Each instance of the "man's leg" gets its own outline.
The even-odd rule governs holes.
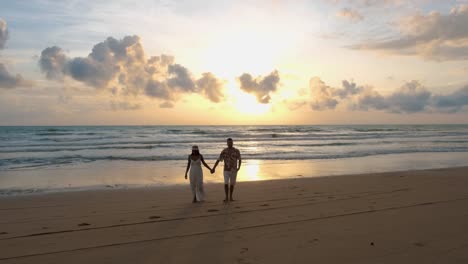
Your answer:
[[[230,201],[234,201],[233,197],[234,187],[236,183],[237,175],[237,171],[232,171],[230,175]]]
[[[225,198],[224,202],[228,202],[228,197],[229,185],[229,181],[230,175],[229,171],[224,171],[224,184],[225,194]]]
[[[234,201],[233,197],[234,185],[230,185],[230,201]]]
[[[225,197],[224,202],[227,202],[228,200],[228,195],[229,185],[227,184],[224,185],[225,193]]]

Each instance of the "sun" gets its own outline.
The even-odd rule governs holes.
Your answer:
[[[265,104],[259,103],[255,95],[247,93],[241,90],[237,87],[238,88],[233,88],[229,89],[229,96],[233,105],[233,107],[238,113],[247,115],[251,116],[253,115],[258,116],[266,114],[270,111],[272,106],[271,103]]]

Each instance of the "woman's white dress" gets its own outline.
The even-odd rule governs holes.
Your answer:
[[[203,183],[203,175],[201,157],[196,160],[192,160],[190,156],[191,162],[190,173],[189,175],[191,188],[193,196],[195,196],[197,201],[203,201],[204,196]]]

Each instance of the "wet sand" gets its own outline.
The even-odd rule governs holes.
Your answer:
[[[457,168],[356,175],[248,182],[239,182],[235,193],[237,201],[223,204],[223,187],[219,184],[206,184],[206,203],[191,204],[191,194],[188,186],[87,191],[4,197],[0,198],[0,263],[468,263],[468,167]]]

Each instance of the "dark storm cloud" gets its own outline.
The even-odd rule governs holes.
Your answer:
[[[280,79],[279,73],[276,70],[264,77],[260,76],[255,79],[250,74],[246,73],[242,74],[238,79],[240,83],[240,88],[246,92],[253,94],[257,97],[257,101],[264,104],[270,103],[271,98],[270,94],[276,91],[278,87]]]

